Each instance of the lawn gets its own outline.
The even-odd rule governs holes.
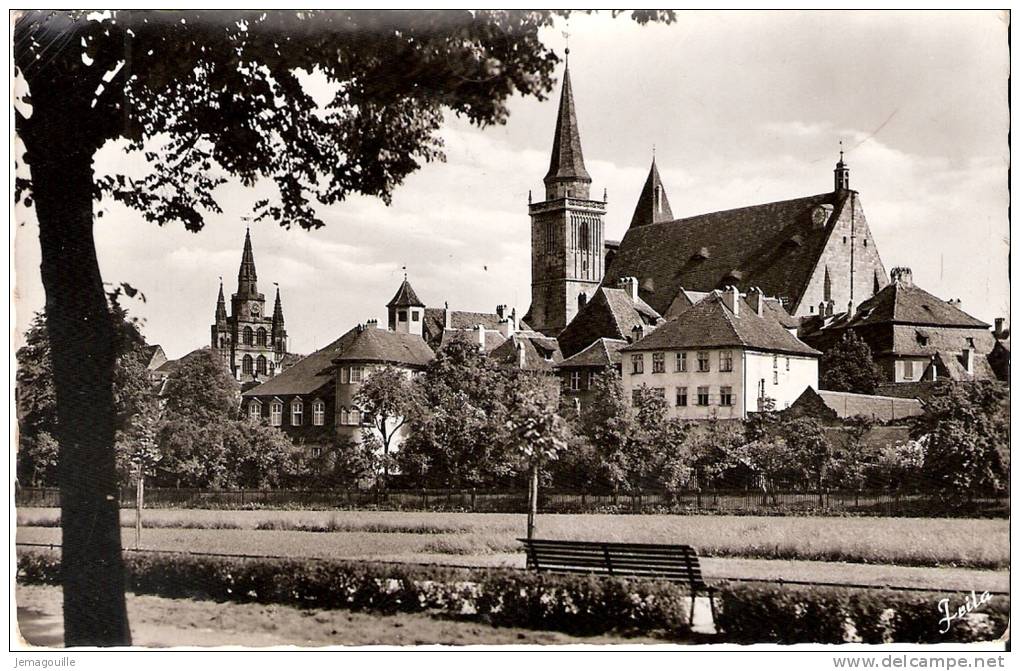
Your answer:
[[[550,538],[691,544],[704,556],[823,561],[910,566],[1003,569],[1009,566],[1009,535],[1008,519],[951,519],[831,517],[795,517],[549,514],[538,517],[538,536]],[[470,557],[520,552],[515,539],[524,534],[525,516],[514,514],[345,511],[264,511],[156,509],[144,512],[143,548],[303,556],[344,557],[440,555]],[[59,543],[58,510],[29,508],[18,510],[18,541]],[[134,511],[124,510],[121,521],[126,526],[133,526]],[[124,546],[134,547],[134,532],[124,529]]]

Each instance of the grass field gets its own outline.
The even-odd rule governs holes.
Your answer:
[[[547,515],[538,516],[538,536],[550,538],[636,542],[684,543],[695,546],[703,556],[826,561],[911,566],[1001,569],[1009,566],[1009,520],[989,519],[972,520],[960,519],[629,515]],[[516,538],[524,534],[524,515],[471,513],[260,511],[229,511],[160,509],[144,512],[143,548],[197,551],[215,552],[345,557],[439,555],[468,557],[520,552]],[[59,543],[59,511],[52,509],[22,509],[18,511],[18,541]],[[126,526],[133,525],[134,511],[124,510],[121,521]],[[132,548],[134,535],[125,528],[124,544]]]

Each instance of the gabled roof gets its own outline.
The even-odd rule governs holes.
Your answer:
[[[618,365],[622,362],[622,355],[619,351],[627,345],[627,341],[605,338],[600,338],[580,352],[564,360],[555,366],[556,369],[587,368],[594,367],[606,367]]]
[[[759,316],[745,300],[739,298],[738,313],[734,314],[724,303],[721,293],[716,292],[685,311],[676,319],[660,325],[652,333],[624,349],[624,351],[641,351],[673,349],[717,348],[728,347],[813,356],[820,356],[820,352],[811,348],[792,335],[769,313]]]
[[[574,179],[591,183],[591,178],[585,167],[580,140],[569,70],[568,66],[564,72],[559,109],[556,125],[549,170],[545,178],[546,182],[553,180],[569,180]]]
[[[357,334],[357,328],[353,328],[328,345],[288,366],[280,373],[242,394],[244,397],[267,396],[283,396],[301,394],[325,393],[329,387],[335,384],[333,360],[344,347],[353,341]]]
[[[399,287],[397,292],[386,307],[425,307],[425,304],[419,299],[406,278],[405,278]]]
[[[597,289],[591,298],[557,337],[564,354],[571,356],[584,349],[600,338],[627,340],[633,337],[633,329],[637,326],[655,325],[661,319],[660,315],[640,298],[633,300],[628,290],[603,286]]]
[[[479,334],[477,329],[468,330],[466,329],[444,329],[441,334],[438,343],[438,349],[443,349],[453,342],[463,342],[471,345],[478,346],[479,342]],[[485,339],[484,348],[485,353],[490,353],[504,343],[506,339],[499,330],[485,329],[484,336]]]
[[[639,197],[631,220],[630,227],[665,221],[670,221],[674,219],[665,190],[660,177],[654,158],[653,159],[649,174]]]
[[[852,328],[861,326],[885,323],[909,324],[935,326],[988,329],[989,325],[967,314],[957,307],[910,283],[894,281],[859,306],[848,326]]]
[[[370,327],[356,327],[353,339],[347,343],[333,360],[335,362],[354,362],[387,363],[416,367],[424,367],[434,358],[434,354],[422,338],[416,334],[401,333]]]
[[[704,292],[690,291],[681,287],[677,293],[676,296],[663,316],[667,320],[671,320],[676,318],[684,311],[702,300],[708,296],[711,292]]]
[[[530,371],[552,372],[555,365],[562,361],[563,357],[556,339],[548,337],[536,332],[518,332],[513,334],[490,354],[494,358]],[[518,345],[524,350],[524,365],[521,367],[521,355]]]
[[[935,365],[939,378],[948,378],[955,381],[984,380],[998,379],[995,371],[988,358],[988,354],[983,354],[976,352],[972,353],[973,373],[968,373],[966,369],[963,351],[956,350],[954,351],[939,351],[935,356]]]
[[[795,305],[806,288],[832,230],[830,222],[839,217],[848,196],[831,192],[812,196],[643,225],[629,228],[603,282],[612,287],[621,277],[632,276],[639,278],[642,298],[659,313],[666,312],[681,287],[698,291],[708,291],[732,284],[745,291],[752,286],[760,287],[766,295],[785,298]],[[826,216],[822,226],[813,223],[813,216]]]

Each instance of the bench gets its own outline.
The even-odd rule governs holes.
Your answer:
[[[715,590],[704,582],[696,550],[692,546],[682,545],[650,544],[539,539],[518,539],[526,547],[528,568],[541,572],[585,574],[661,580],[684,584],[691,590],[691,621],[693,621],[695,599],[699,593],[708,595],[713,618],[715,614],[713,594]]]

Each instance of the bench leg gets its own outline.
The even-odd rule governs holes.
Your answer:
[[[697,593],[696,591],[692,589],[691,601],[691,605],[689,617],[689,626],[693,627],[696,603]]]

